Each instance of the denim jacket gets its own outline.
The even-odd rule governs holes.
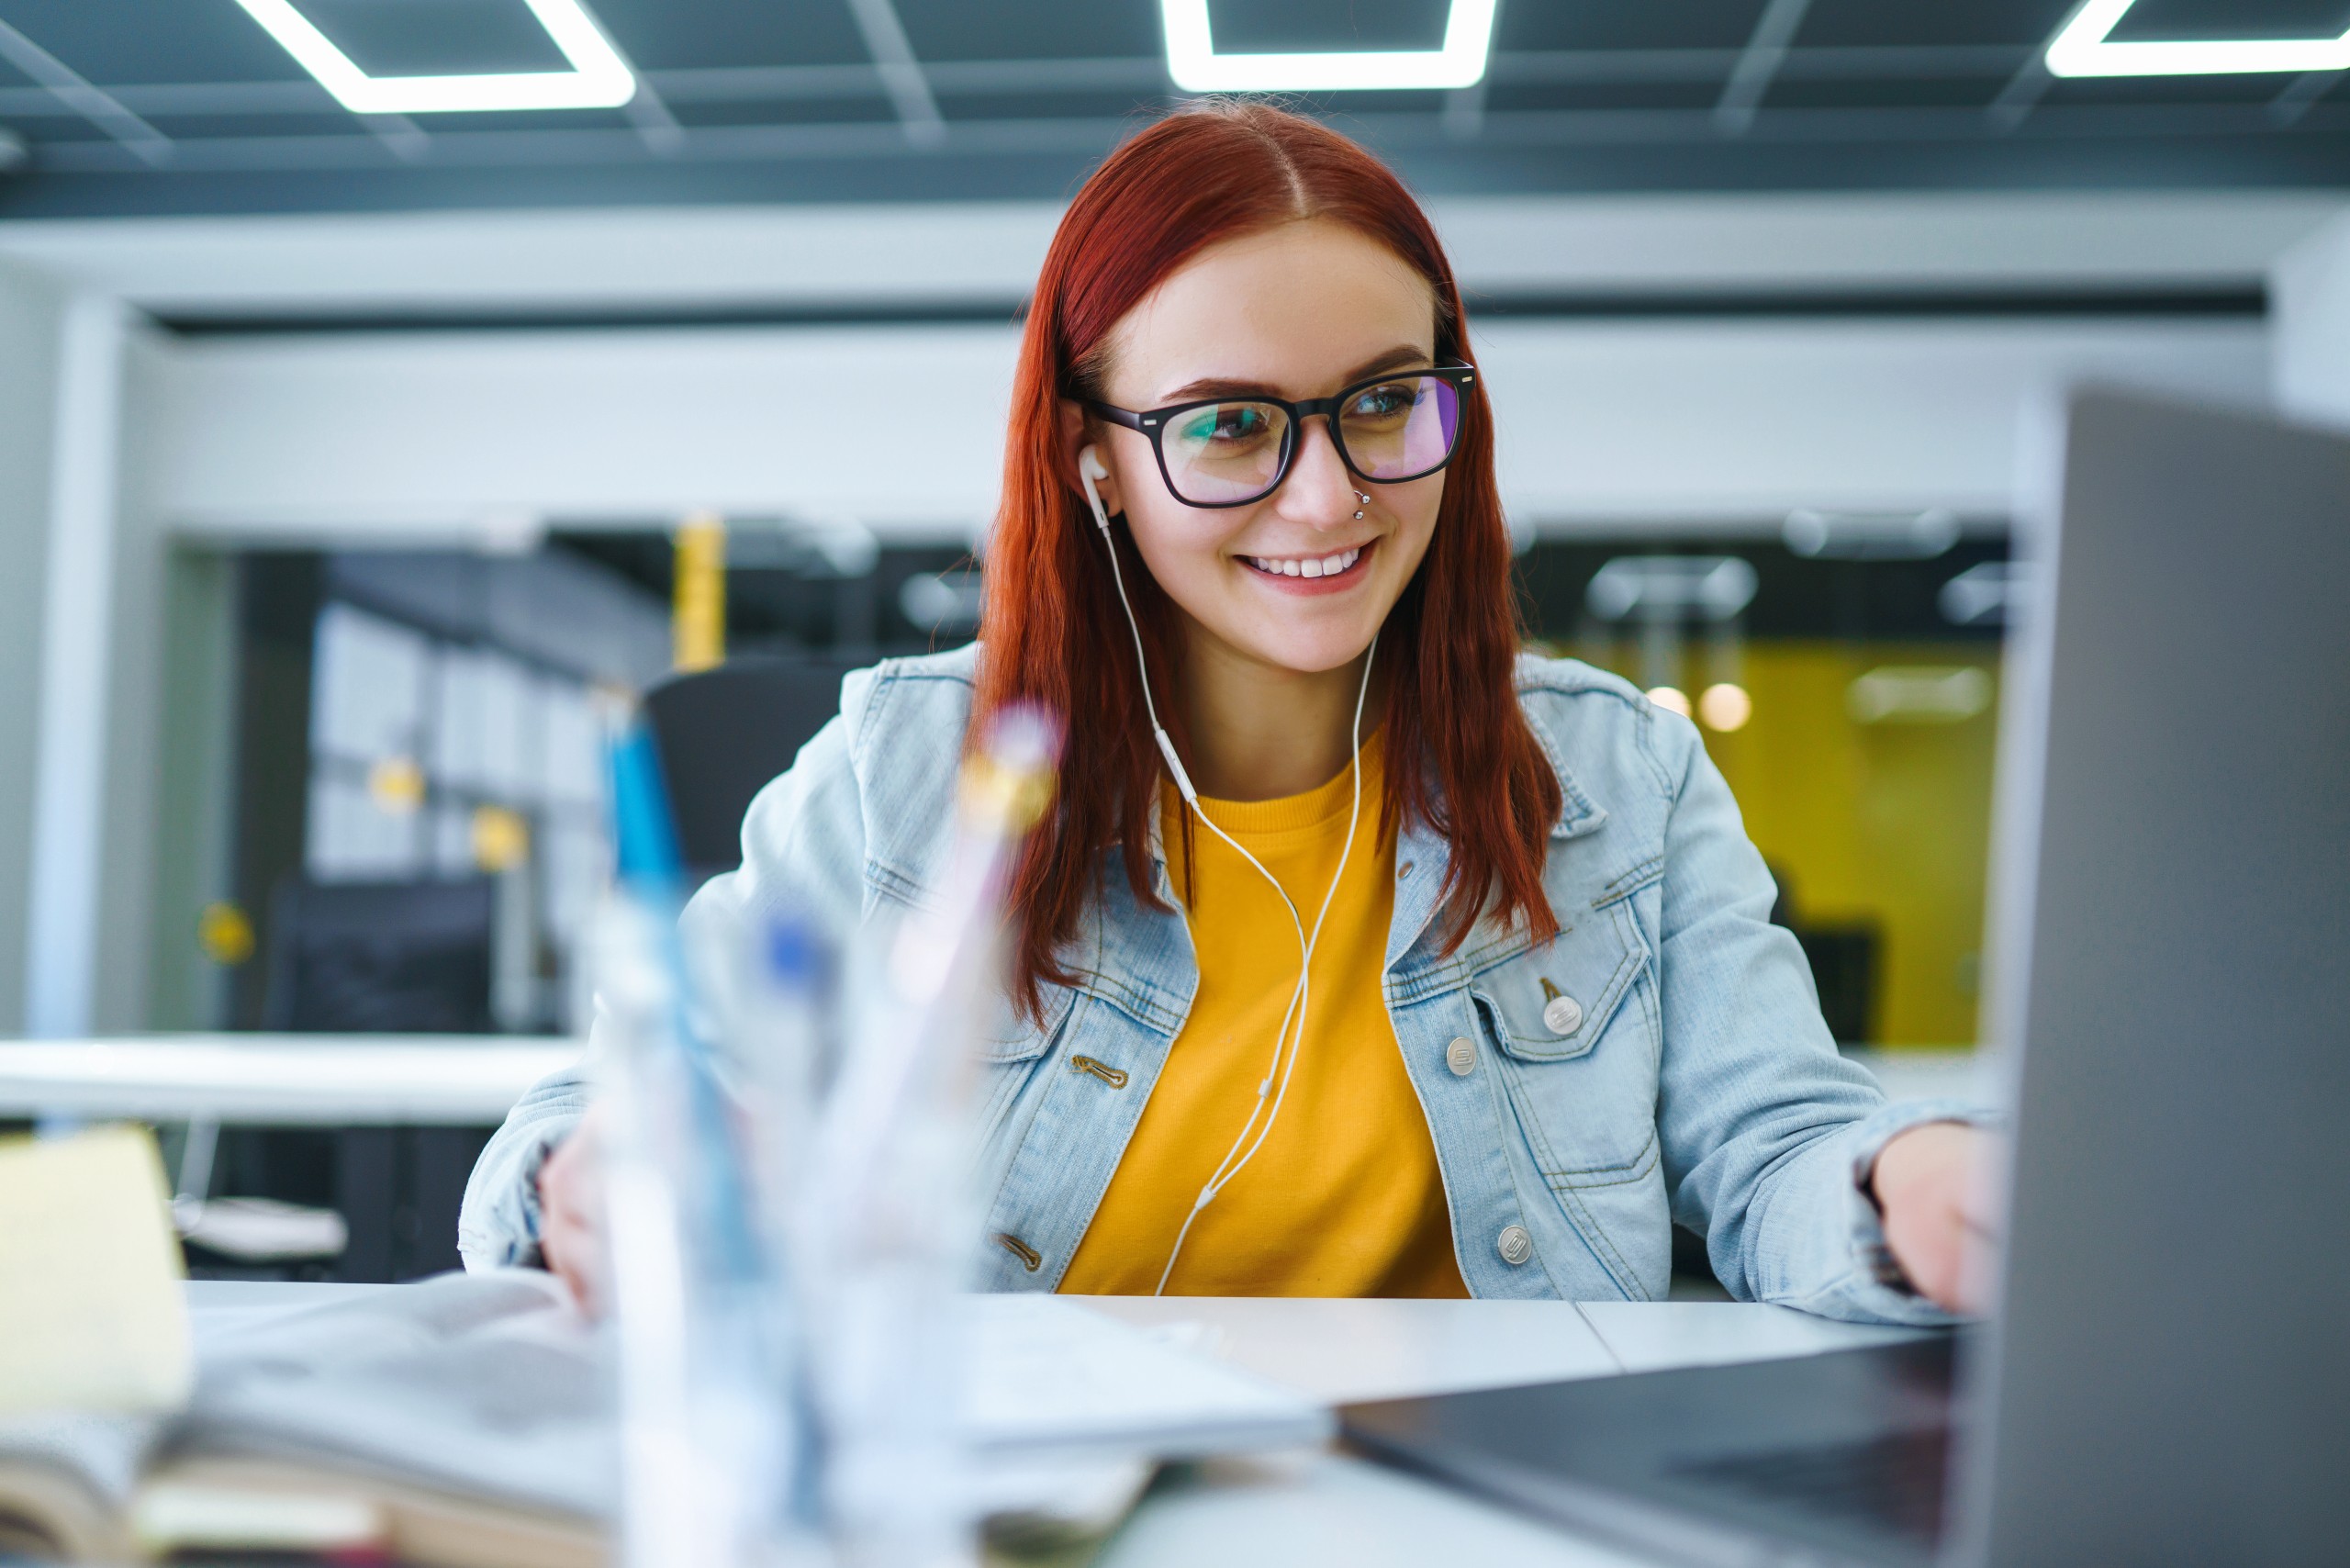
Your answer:
[[[1942,1315],[1900,1287],[1861,1182],[1887,1137],[1918,1122],[1969,1115],[1953,1103],[1890,1105],[1866,1070],[1841,1058],[1822,1020],[1807,962],[1790,933],[1768,923],[1774,886],[1694,726],[1617,678],[1576,662],[1527,657],[1516,670],[1517,700],[1561,786],[1543,879],[1561,931],[1547,943],[1487,919],[1446,954],[1436,917],[1449,849],[1425,822],[1402,825],[1383,991],[1395,1037],[1434,1137],[1461,1277],[1475,1296],[1648,1300],[1666,1294],[1673,1224],[1704,1237],[1714,1271],[1734,1294],[1846,1318],[1930,1323]],[[979,1166],[987,1214],[974,1285],[984,1290],[1054,1290],[1083,1235],[1188,1015],[1199,976],[1183,913],[1137,902],[1113,848],[1102,855],[1091,913],[1066,958],[1075,984],[1046,987],[1042,1020],[993,1030],[981,1070]],[[977,656],[968,647],[851,674],[840,711],[748,810],[742,869],[709,883],[686,913],[687,929],[777,909],[841,932],[910,906],[943,852]],[[460,1226],[461,1250],[475,1268],[534,1260],[537,1168],[585,1106],[585,1069],[552,1076],[520,1101],[474,1170]],[[1158,893],[1169,895],[1162,853],[1152,844]],[[1116,1072],[1070,1070],[1080,1053]]]

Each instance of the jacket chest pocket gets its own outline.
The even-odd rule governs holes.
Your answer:
[[[1625,902],[1593,910],[1558,937],[1474,977],[1468,994],[1544,1176],[1555,1187],[1607,1185],[1639,1179],[1656,1159],[1657,1031],[1651,954]]]

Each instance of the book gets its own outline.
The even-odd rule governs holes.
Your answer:
[[[442,1276],[282,1314],[241,1314],[214,1332],[197,1323],[195,1388],[183,1407],[168,1414],[33,1416],[0,1421],[0,1550],[75,1562],[115,1561],[185,1547],[375,1548],[404,1561],[465,1568],[580,1568],[603,1562],[616,1483],[607,1332],[579,1317],[560,1283],[535,1270]],[[961,1414],[991,1556],[1002,1562],[1072,1561],[1071,1551],[1107,1537],[1163,1459],[1321,1442],[1331,1431],[1327,1412],[1310,1402],[1055,1297],[966,1297],[960,1307],[970,1371]]]
[[[123,1413],[169,1408],[185,1395],[193,1366],[180,1289],[180,1254],[170,1226],[168,1192],[152,1135],[144,1128],[109,1126],[65,1137],[0,1138],[0,1414],[58,1408]]]

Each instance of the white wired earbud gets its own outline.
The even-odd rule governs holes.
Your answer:
[[[1195,790],[1156,712],[1144,649],[1096,482],[1109,476],[1096,445],[1088,444],[1079,455],[1079,473],[1092,515],[1109,550],[1116,589],[1136,648],[1138,671],[1154,738],[1182,798],[1199,821],[1259,873],[1273,889],[1292,920],[1301,947],[1301,972],[1278,1029],[1274,1051],[1247,1122],[1199,1194],[1178,1236],[1153,1294],[1162,1294],[1196,1218],[1252,1159],[1274,1127],[1302,1047],[1310,1002],[1310,961],[1350,855],[1360,819],[1361,774],[1360,767],[1360,722],[1378,638],[1375,633],[1366,655],[1364,670],[1353,714],[1350,745],[1351,800],[1348,831],[1337,869],[1308,935],[1295,905],[1272,872],[1203,812]],[[1266,1118],[1261,1129],[1256,1125],[1261,1113]],[[1356,491],[1366,507],[1371,498]]]
[[[1109,476],[1097,446],[1090,444],[1080,454],[1080,475],[1091,510],[1107,545],[1118,594],[1135,642],[1143,692],[1155,740],[1182,798],[1196,810],[1197,794],[1156,712],[1143,645],[1126,593],[1106,512],[1096,481]]]

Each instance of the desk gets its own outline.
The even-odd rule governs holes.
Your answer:
[[[1197,1332],[1174,1331],[1236,1366],[1331,1403],[1798,1355],[1913,1336],[1916,1330],[1840,1324],[1777,1307],[1729,1303],[1607,1303],[1088,1298],[1087,1305],[1136,1326],[1198,1325]],[[1510,1568],[1653,1568],[1652,1561],[1566,1534],[1483,1501],[1345,1454],[1319,1452],[1217,1462],[1155,1491],[1099,1560],[1099,1568],[1290,1568],[1296,1563],[1345,1562],[1352,1568],[1503,1564]]]
[[[519,1096],[539,1079],[577,1058],[580,1044],[559,1036],[222,1034],[132,1036],[73,1041],[0,1040],[0,1117],[121,1118],[169,1122],[194,1120],[278,1126],[487,1126],[499,1123]],[[1897,1099],[1949,1096],[1989,1102],[1995,1097],[1989,1065],[1973,1051],[1900,1049],[1846,1053],[1871,1069]]]
[[[537,1080],[578,1058],[579,1042],[559,1036],[220,1034],[132,1036],[71,1041],[0,1040],[0,1117],[75,1116],[172,1121],[196,1119],[274,1125],[492,1125],[501,1121],[515,1100]],[[1990,1066],[1973,1051],[1896,1049],[1847,1052],[1875,1073],[1894,1098],[1993,1098]]]
[[[496,1126],[533,1081],[577,1058],[580,1044],[571,1039],[489,1036],[417,1036],[197,1034],[139,1036],[73,1041],[0,1041],[0,1117],[118,1118],[167,1122],[193,1121],[273,1126]]]
[[[1324,1401],[1336,1402],[1805,1354],[1909,1336],[1914,1330],[1841,1325],[1775,1307],[1739,1304],[1493,1302],[1096,1297],[1075,1300],[1127,1323],[1158,1329],[1237,1366]],[[1356,1568],[1495,1563],[1513,1568],[1652,1568],[1646,1560],[1561,1533],[1472,1497],[1337,1452],[1310,1452],[1213,1462],[1155,1490],[1099,1559],[1100,1568],[1270,1568],[1343,1562]],[[199,1341],[207,1334],[381,1286],[191,1282],[186,1287]]]
[[[1890,1100],[1959,1099],[1988,1107],[1999,1103],[2003,1081],[1998,1058],[1991,1052],[1962,1047],[1852,1047],[1842,1052],[1846,1058],[1869,1068]]]
[[[333,1128],[333,1205],[342,1213],[349,1238],[335,1266],[350,1277],[388,1279],[455,1266],[454,1236],[462,1193],[482,1136],[461,1129],[495,1127],[532,1083],[576,1059],[581,1047],[570,1039],[485,1036],[200,1034],[137,1036],[71,1041],[0,1041],[0,1118],[87,1120],[124,1119],[187,1125],[177,1159],[176,1188],[192,1198],[211,1193],[217,1135],[222,1125]]]

